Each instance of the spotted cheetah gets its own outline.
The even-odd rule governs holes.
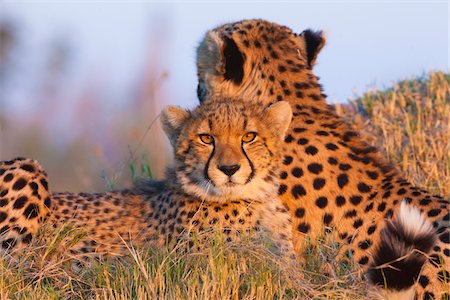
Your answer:
[[[410,299],[416,290],[421,299],[448,298],[449,290],[450,249],[449,244],[449,202],[441,197],[432,195],[406,181],[399,171],[384,158],[376,148],[371,146],[326,103],[326,96],[312,70],[319,52],[325,44],[325,38],[322,32],[316,32],[309,29],[297,34],[287,27],[263,20],[245,20],[238,22],[225,24],[207,32],[197,49],[198,83],[197,91],[200,102],[205,104],[224,97],[239,98],[247,104],[256,103],[267,105],[283,100],[289,102],[293,110],[293,120],[285,138],[283,148],[283,160],[279,176],[280,180],[279,197],[290,209],[295,250],[300,253],[304,252],[305,236],[313,241],[323,234],[335,234],[344,252],[350,253],[363,269],[368,271],[367,276],[372,283],[387,288],[387,292]],[[427,254],[428,259],[417,252]],[[434,234],[429,230],[432,223]]]
[[[252,231],[252,237],[267,231],[274,242],[275,250],[291,263],[295,257],[292,243],[290,217],[288,210],[277,196],[279,181],[277,176],[281,158],[281,144],[292,117],[292,112],[288,102],[280,102],[265,108],[260,106],[241,103],[231,105],[232,101],[225,99],[187,111],[174,106],[166,107],[161,116],[163,126],[174,148],[175,156],[175,165],[169,173],[167,183],[143,181],[133,189],[94,194],[82,193],[49,193],[46,174],[35,160],[19,159],[0,163],[0,225],[2,232],[0,240],[3,251],[22,248],[29,243],[44,220],[55,227],[67,225],[82,229],[85,233],[75,245],[71,244],[66,249],[75,257],[81,258],[124,255],[128,252],[126,244],[141,245],[162,245],[190,233],[201,233],[212,227],[221,229],[227,241],[235,241],[240,233]]]

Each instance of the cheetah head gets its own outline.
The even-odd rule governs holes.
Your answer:
[[[286,131],[289,126],[292,116],[291,108],[287,102],[278,102],[266,108],[255,105],[246,105],[241,101],[233,101],[229,99],[219,99],[213,102],[202,104],[191,112],[174,106],[169,106],[164,109],[161,116],[163,127],[174,148],[175,158],[175,173],[178,181],[186,193],[206,201],[222,202],[232,200],[244,199],[261,201],[267,199],[276,194],[278,188],[277,169],[280,159],[282,142]]]
[[[281,80],[278,75],[287,76],[294,76],[297,81],[310,81],[313,77],[312,68],[315,64],[318,54],[325,44],[326,38],[321,31],[316,32],[309,29],[297,34],[287,27],[263,20],[245,20],[238,22],[225,24],[207,32],[197,49],[197,56],[198,78],[199,82],[197,91],[200,102],[215,95],[248,98],[254,100],[264,99],[272,102],[277,96],[267,88]]]

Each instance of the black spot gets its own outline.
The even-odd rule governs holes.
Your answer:
[[[351,167],[351,165],[347,164],[340,164],[339,167],[340,170],[345,171],[350,169]]]
[[[46,199],[44,201],[44,205],[49,208],[51,207],[51,201],[50,197],[46,197]]]
[[[14,238],[10,238],[5,240],[2,242],[2,247],[5,249],[10,249],[14,248],[16,244],[16,240]]]
[[[261,48],[261,43],[259,41],[255,40],[254,39],[254,43],[253,41],[255,47],[257,48]]]
[[[302,169],[297,167],[296,167],[292,169],[292,175],[297,178],[298,178],[302,177],[304,173]]]
[[[39,213],[39,208],[37,204],[32,203],[27,206],[28,207],[24,210],[23,215],[28,219],[32,219],[37,217]]]
[[[363,223],[362,219],[358,219],[354,221],[353,226],[355,229],[356,229],[362,226],[363,224]]]
[[[9,200],[7,199],[0,199],[0,207],[2,207],[6,206],[9,202]]]
[[[326,207],[328,203],[328,199],[325,197],[320,197],[318,198],[317,198],[315,202],[318,207],[322,209]]]
[[[445,254],[443,255],[447,255],[445,256],[450,257],[450,249],[444,249],[443,253]]]
[[[386,207],[386,203],[384,202],[383,202],[379,204],[377,210],[381,212],[382,212],[384,211]]]
[[[5,182],[9,182],[14,178],[13,174],[9,173],[6,175],[5,174],[3,181]]]
[[[373,171],[366,171],[366,173],[368,176],[370,178],[374,180],[378,178],[378,176],[379,176],[377,172]]]
[[[318,150],[316,147],[311,145],[311,146],[306,147],[305,149],[305,153],[309,155],[313,155],[317,154]]]
[[[357,262],[361,265],[366,265],[368,263],[369,259],[367,256],[364,256]]]
[[[332,150],[333,151],[338,149],[338,146],[332,143],[328,143],[325,145],[328,150]]]
[[[374,206],[374,203],[372,202],[370,203],[365,207],[364,212],[366,212],[366,213],[372,210]]]
[[[22,242],[26,244],[29,244],[31,242],[32,238],[32,234],[30,233],[26,234],[23,238],[22,236]]]
[[[9,229],[10,231],[10,227],[7,225],[6,225],[0,228],[0,234],[2,234],[8,231]]]
[[[283,171],[282,171],[279,176],[280,176],[281,179],[286,179],[288,176],[287,172]]]
[[[450,235],[446,232],[445,232],[440,235],[439,236],[439,240],[444,243],[447,244],[449,244],[450,242]]]
[[[297,128],[293,128],[293,131],[297,133],[301,133],[306,131],[307,129],[306,128],[302,128],[296,127]]]
[[[300,145],[306,145],[308,143],[308,139],[304,138],[300,138],[297,143]]]
[[[397,195],[403,195],[407,192],[406,189],[402,188],[397,191]]]
[[[332,157],[329,157],[328,159],[328,163],[331,165],[337,165],[338,163],[337,159]]]
[[[12,188],[14,189],[12,190],[20,190],[24,188],[26,186],[27,182],[24,178],[19,178],[14,184]]]
[[[283,195],[287,190],[287,186],[283,184],[280,184],[278,192],[278,195]]]
[[[423,199],[418,203],[422,206],[426,206],[432,201],[429,199]]]
[[[358,187],[358,190],[362,193],[367,193],[371,191],[371,186],[368,185],[362,182],[360,182],[357,187]]]
[[[346,201],[345,197],[339,195],[339,196],[336,197],[335,202],[336,200],[336,204],[339,208],[340,207],[344,205]]]
[[[5,221],[8,216],[5,212],[0,212],[0,223]]]
[[[355,196],[351,196],[350,199],[349,199],[352,204],[356,206],[357,205],[361,203],[362,199],[362,197],[358,195],[353,195]]]
[[[301,196],[305,196],[306,195],[306,191],[302,185],[296,184],[298,185],[294,185],[291,191],[291,192],[295,199],[297,199]]]
[[[376,229],[376,225],[372,225],[368,228],[367,232],[369,236],[370,235],[374,233]]]
[[[423,288],[426,288],[424,287],[428,286],[429,282],[429,280],[427,276],[421,275],[423,276],[420,276],[418,281]]]
[[[344,215],[344,217],[348,219],[351,218],[355,217],[357,214],[356,210],[352,209],[354,210],[347,211]]]
[[[343,174],[340,174],[337,178],[338,185],[341,189],[348,184],[348,176],[346,174],[342,173]]]
[[[292,163],[293,159],[293,157],[291,156],[285,156],[283,162],[284,165],[288,165]]]
[[[334,217],[330,214],[326,214],[328,213],[324,214],[323,219],[324,226],[325,225],[329,225],[331,222],[333,218]]]
[[[38,183],[32,182],[30,183],[29,184],[30,188],[34,191],[38,191],[38,187],[39,188],[37,184]]]
[[[372,241],[368,239],[363,241],[362,241],[358,243],[358,247],[363,250],[365,250],[369,248],[372,244]]]
[[[299,218],[300,218],[304,217],[305,211],[305,209],[303,208],[297,208],[295,212],[295,216]]]
[[[388,209],[388,210],[385,214],[385,218],[389,219],[390,218],[393,216],[393,210],[392,209]]]
[[[45,190],[48,190],[48,183],[46,179],[42,178],[40,181]]]
[[[310,225],[308,223],[302,222],[304,223],[300,223],[298,226],[298,231],[302,232],[303,233],[308,233],[310,230]]]
[[[352,137],[354,137],[358,136],[358,133],[354,131],[348,131],[344,133],[343,138],[344,142],[348,142],[350,141]]]
[[[312,163],[307,166],[309,167],[307,167],[310,172],[314,174],[318,174],[322,172],[323,168],[324,167],[320,164],[316,163]]]
[[[284,142],[285,141],[287,143],[291,143],[294,139],[294,137],[292,135],[288,134],[285,138]]]
[[[20,168],[28,172],[33,173],[35,170],[34,166],[29,164],[22,164]]]
[[[19,209],[23,208],[26,203],[28,200],[29,199],[25,196],[22,196],[20,197],[14,202],[13,207],[15,209]]]
[[[429,217],[433,217],[439,215],[441,211],[440,209],[433,209],[429,211],[428,214]]]
[[[315,190],[319,190],[323,188],[326,182],[327,181],[323,178],[315,178],[313,182],[313,186]]]

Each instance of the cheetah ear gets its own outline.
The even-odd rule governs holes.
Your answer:
[[[190,112],[176,106],[166,106],[163,110],[160,116],[161,124],[162,122],[162,127],[164,131],[168,137],[172,145],[175,146],[178,137],[180,133],[182,127],[184,123],[188,120],[190,116]]]
[[[306,51],[308,64],[311,69],[314,65],[317,57],[319,53],[324,46],[326,42],[326,35],[321,31],[314,31],[310,29],[308,29],[303,31],[300,35],[300,36],[303,40],[305,44],[305,49]]]
[[[202,73],[204,74],[211,73],[217,76],[223,76],[223,79],[230,81],[237,85],[238,85],[242,82],[244,75],[244,69],[245,55],[240,51],[238,46],[234,40],[227,36],[219,36],[218,32],[209,31],[197,49],[197,61],[199,72],[199,80],[201,80],[200,75]]]
[[[291,122],[292,118],[292,111],[291,107],[289,103],[285,101],[280,101],[271,105],[265,109],[265,115],[267,122],[275,131],[279,135],[280,139],[284,139],[284,136]]]

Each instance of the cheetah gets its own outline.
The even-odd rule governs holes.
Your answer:
[[[174,106],[165,108],[161,116],[163,127],[174,147],[175,166],[170,169],[167,182],[143,181],[132,189],[102,193],[58,193],[50,194],[45,173],[36,161],[20,159],[0,163],[0,226],[2,231],[0,242],[4,252],[22,248],[30,241],[44,221],[56,227],[69,226],[82,229],[84,233],[76,244],[70,244],[65,250],[82,262],[90,257],[127,255],[127,245],[163,245],[171,241],[175,241],[189,233],[201,233],[210,228],[219,228],[228,242],[236,241],[240,233],[249,232],[256,236],[260,233],[268,233],[274,244],[273,250],[290,262],[295,263],[295,258],[290,228],[290,214],[277,195],[279,180],[277,175],[281,159],[281,144],[292,117],[290,105],[286,102],[279,102],[266,108],[241,102],[232,105],[230,100],[224,99],[187,111]]]
[[[342,247],[342,251],[350,254],[366,273],[370,282],[385,288],[386,296],[411,298],[416,292],[420,299],[448,299],[449,291],[450,248],[449,243],[449,201],[414,186],[405,180],[395,166],[391,165],[376,148],[371,146],[327,104],[322,88],[312,70],[319,52],[325,45],[326,39],[321,31],[305,30],[298,35],[287,27],[263,20],[244,20],[238,22],[225,24],[207,32],[197,50],[198,84],[197,92],[200,102],[204,104],[226,97],[241,99],[247,104],[258,103],[263,106],[282,101],[289,102],[293,110],[293,119],[284,141],[282,166],[279,174],[280,184],[278,194],[283,203],[289,207],[292,219],[292,228],[295,251],[300,254],[304,251],[307,237],[314,243],[318,236],[333,234]]]

